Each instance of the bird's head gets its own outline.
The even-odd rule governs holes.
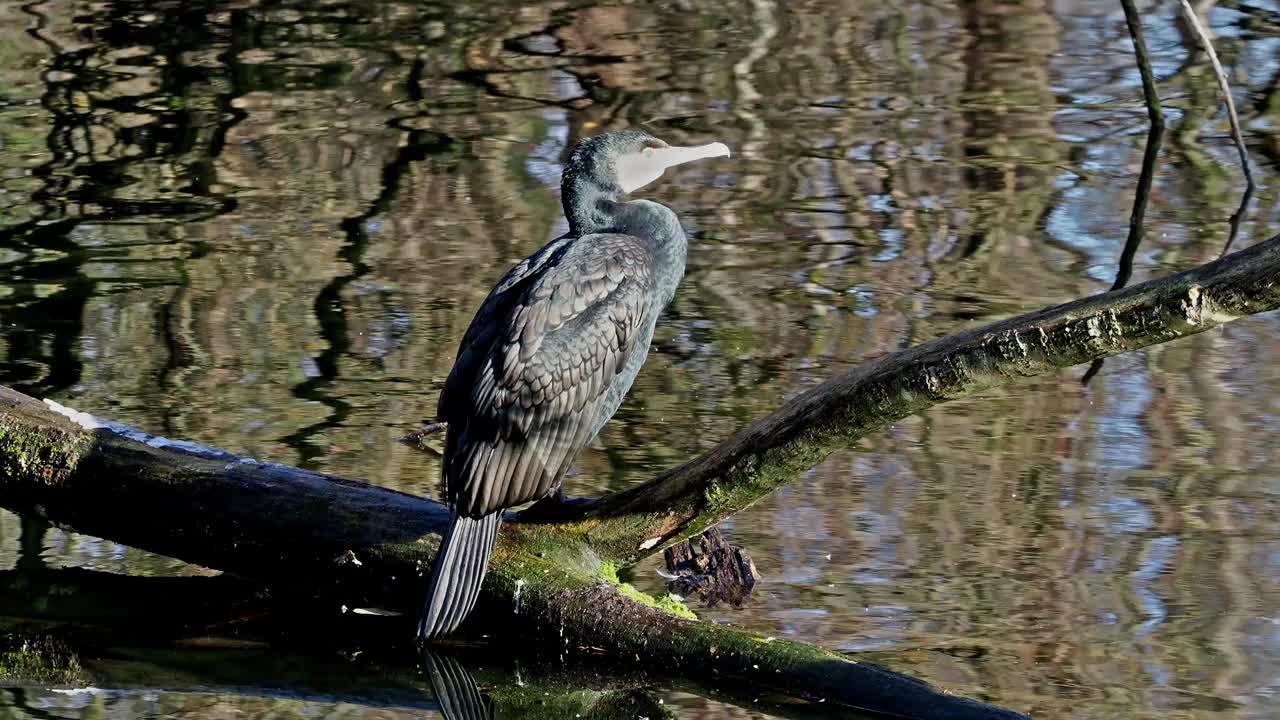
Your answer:
[[[731,153],[725,144],[718,142],[697,146],[673,146],[640,130],[630,129],[598,135],[582,140],[575,147],[566,168],[565,183],[585,180],[605,189],[623,193],[630,193],[658,179],[666,169],[695,160],[717,157],[728,157]]]

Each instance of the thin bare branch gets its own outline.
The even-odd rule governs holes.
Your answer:
[[[1145,236],[1144,218],[1165,127],[1164,118],[1139,13],[1133,0],[1121,0],[1132,41],[1142,82],[1144,100],[1149,119],[1149,125],[1142,165],[1130,218],[1129,232],[1119,262],[1117,274],[1111,289],[1118,290],[1124,287],[1132,276],[1133,261],[1137,250]],[[1087,385],[1102,368],[1104,360],[1100,358],[1093,362],[1082,378],[1081,383]]]
[[[1247,151],[1233,97],[1226,73],[1218,57],[1210,35],[1189,0],[1180,0],[1180,6],[1184,17],[1196,34],[1210,61],[1226,104],[1231,131],[1246,182],[1246,188],[1237,211],[1229,218],[1230,230],[1228,239],[1220,255],[1225,255],[1230,249],[1238,233],[1239,227],[1256,187],[1253,177]]]

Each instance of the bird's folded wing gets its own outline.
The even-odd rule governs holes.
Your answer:
[[[608,403],[609,388],[623,370],[636,345],[652,322],[654,283],[649,246],[642,240],[628,235],[602,234],[581,237],[517,282],[496,289],[473,322],[441,401],[441,416],[450,423],[446,449],[446,490],[451,503],[459,514],[478,516],[545,496],[556,486],[575,455],[588,441]]]

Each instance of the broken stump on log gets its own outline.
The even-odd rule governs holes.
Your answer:
[[[685,598],[696,596],[701,598],[709,608],[724,602],[741,608],[749,598],[760,576],[750,557],[741,547],[732,545],[726,540],[718,527],[714,527],[697,536],[672,546],[663,552],[668,576],[668,591]]]

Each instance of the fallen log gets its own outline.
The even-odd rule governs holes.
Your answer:
[[[427,679],[412,666],[331,653],[325,654],[227,637],[198,637],[177,644],[149,643],[133,634],[103,634],[100,628],[49,626],[0,618],[0,683],[5,688],[53,689],[61,695],[109,695],[118,700],[123,696],[163,693],[215,693],[228,696],[440,712],[449,720],[465,720],[508,717],[560,719],[578,717],[632,719],[646,716],[656,720],[672,717],[644,686],[627,678],[575,669],[572,676],[553,666],[525,665],[517,677],[505,668],[467,666],[450,656],[429,653],[423,658]],[[118,585],[123,581],[83,576],[74,579],[75,585]],[[218,585],[215,578],[191,578],[195,585]],[[158,578],[127,578],[145,585]]]
[[[394,491],[276,464],[265,464],[202,446],[160,438],[0,388],[0,504],[60,525],[300,592],[305,588],[333,606],[388,608],[410,612],[422,594],[422,578],[447,515],[438,503]],[[533,634],[571,651],[602,652],[675,673],[709,672],[726,682],[898,717],[967,718],[1018,718],[1022,715],[945,693],[923,682],[802,643],[771,641],[722,625],[697,622],[683,606],[653,602],[633,591],[623,594],[610,565],[572,541],[563,543],[545,526],[515,523],[498,546],[476,623],[493,635]]]
[[[872,716],[831,705],[805,705],[741,689],[736,692],[700,684],[699,679],[621,670],[594,657],[575,657],[563,662],[534,655],[496,655],[485,647],[423,652],[417,667],[378,647],[350,622],[336,634],[308,634],[302,642],[261,641],[258,632],[292,631],[285,626],[301,624],[296,616],[268,621],[246,633],[176,637],[139,630],[157,605],[147,594],[172,589],[171,578],[113,576],[93,571],[45,570],[34,573],[33,586],[53,585],[113,604],[118,613],[94,618],[95,624],[50,624],[47,620],[0,618],[0,704],[7,703],[6,690],[28,688],[65,695],[108,695],[118,702],[128,695],[153,695],[158,691],[286,700],[441,712],[447,720],[463,720],[512,717],[555,720],[578,717],[600,720],[668,719],[677,717],[662,700],[663,690],[678,690],[794,720],[869,720]],[[219,597],[231,588],[221,578],[180,578],[192,587],[206,586]],[[23,583],[16,572],[0,572],[0,584],[7,588]],[[48,615],[39,608],[31,607],[40,618]],[[24,707],[15,697],[9,706]]]
[[[1280,307],[1280,237],[1176,275],[961,332],[866,364],[802,394],[703,456],[640,486],[531,521],[515,516],[502,533],[473,623],[491,632],[530,634],[572,650],[586,649],[676,671],[691,669],[757,688],[902,717],[957,718],[1020,718],[1016,713],[947,694],[920,682],[806,644],[762,638],[725,626],[697,622],[682,605],[655,602],[616,583],[616,569],[707,529],[773,491],[841,447],[899,418],[1000,383],[1198,333],[1234,319]],[[70,528],[275,585],[308,589],[323,601],[412,612],[422,594],[422,578],[448,514],[438,503],[386,489],[153,436],[0,387],[0,505]]]

